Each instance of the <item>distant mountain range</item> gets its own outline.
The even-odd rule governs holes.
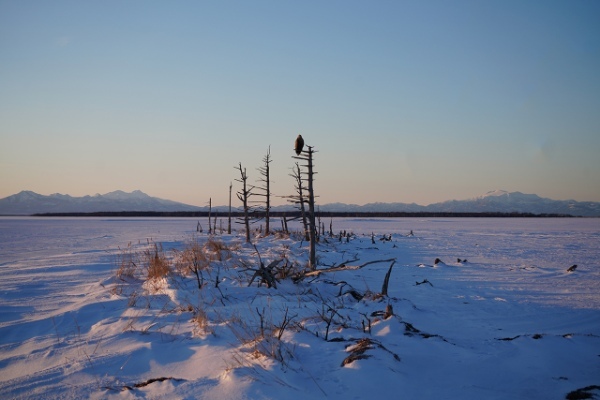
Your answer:
[[[332,203],[317,206],[321,212],[358,212],[362,213],[377,212],[433,212],[456,213],[513,213],[554,214],[593,217],[600,217],[600,202],[580,202],[572,200],[553,200],[540,197],[534,194],[496,190],[475,198],[464,200],[452,200],[423,206],[413,203],[370,203],[363,205]],[[80,213],[103,212],[121,212],[125,211],[146,212],[208,211],[208,207],[199,207],[153,197],[137,190],[130,193],[117,191],[101,195],[78,197],[60,194],[42,195],[29,191],[24,191],[0,200],[0,215],[27,215],[47,213]],[[272,211],[289,211],[294,209],[291,205],[272,207]],[[213,207],[213,211],[227,211],[227,206]]]
[[[336,203],[319,206],[322,211],[376,212],[433,212],[456,213],[516,213],[549,214],[595,217],[600,217],[600,202],[580,202],[573,200],[555,200],[544,198],[534,194],[524,194],[520,192],[509,192],[502,190],[495,190],[475,198],[463,200],[451,200],[423,206],[413,203],[371,203],[360,206]]]
[[[184,211],[200,211],[201,208],[173,201],[152,197],[138,190],[129,193],[119,190],[102,195],[98,194],[91,196],[75,197],[61,194],[41,195],[31,191],[24,191],[0,200],[0,215],[28,215],[46,213],[79,213],[102,212],[141,211],[159,211],[163,212]]]

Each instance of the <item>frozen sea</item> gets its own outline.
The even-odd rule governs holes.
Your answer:
[[[407,233],[412,230],[417,240],[404,242],[407,249],[408,263],[434,262],[426,257],[435,256],[447,263],[454,263],[459,258],[486,267],[463,275],[457,275],[456,279],[473,279],[473,284],[481,286],[501,285],[504,289],[523,293],[520,297],[523,301],[587,308],[600,309],[600,219],[593,218],[400,218],[396,219],[344,219],[333,225],[343,229],[354,230],[362,234],[377,233]],[[566,269],[577,264],[577,274],[565,274]],[[524,273],[519,275],[508,273],[516,270]]]
[[[455,279],[470,280],[472,285],[494,287],[521,293],[520,300],[581,308],[600,309],[600,219],[594,218],[335,218],[321,220],[327,230],[351,232],[368,242],[373,233],[377,242],[383,235],[393,234],[403,247],[403,259],[397,262],[402,265],[433,264],[435,257],[450,265],[460,259],[485,267],[455,275]],[[183,243],[196,233],[198,224],[207,225],[205,220],[194,218],[60,218],[0,217],[0,269],[4,281],[13,277],[12,286],[19,281],[18,277],[30,280],[22,274],[51,268],[69,270],[85,265],[95,265],[95,274],[100,279],[114,269],[114,256],[129,243],[138,243],[150,240],[168,247]],[[573,265],[577,265],[576,273],[568,274],[564,272]],[[412,240],[403,240],[412,232]],[[508,273],[517,269],[521,274]],[[271,226],[277,226],[278,221],[273,221]]]
[[[561,219],[398,218],[321,220],[327,230],[353,232],[350,244],[331,237],[317,249],[324,268],[344,261],[396,259],[388,301],[394,304],[395,317],[373,325],[372,337],[401,356],[399,364],[385,350],[373,351],[373,358],[340,368],[340,360],[347,355],[346,344],[324,341],[305,331],[287,332],[286,342],[298,347],[290,369],[269,362],[254,370],[251,380],[246,379],[246,366],[235,371],[223,365],[225,354],[241,354],[226,326],[210,325],[218,333],[199,338],[191,333],[187,313],[164,312],[172,300],[198,296],[193,286],[176,279],[165,293],[147,297],[147,306],[134,307],[126,297],[113,294],[118,256],[130,243],[141,248],[150,241],[161,244],[165,250],[182,246],[194,236],[199,222],[206,227],[206,221],[190,218],[56,218],[2,217],[0,227],[0,398],[194,398],[223,399],[370,398],[376,387],[385,398],[401,392],[408,398],[439,399],[562,399],[573,390],[598,384],[600,323],[600,219],[569,218]],[[301,286],[282,283],[275,297],[270,289],[234,283],[242,276],[232,269],[221,287],[230,293],[226,304],[207,302],[211,320],[234,309],[251,322],[254,309],[246,304],[264,301],[276,310],[289,308],[295,314],[312,312],[309,291],[303,292],[305,301],[298,302],[300,286],[322,294],[331,289],[331,279],[362,290],[379,290],[388,263],[378,263],[359,269],[333,273]],[[291,248],[301,252],[307,244],[273,237],[256,241],[265,258],[277,257]],[[358,301],[337,298],[348,317],[366,315],[385,306],[377,300]],[[182,380],[152,384],[142,389],[122,390],[146,379],[173,376]],[[350,325],[336,329],[336,335],[354,337],[361,332]],[[255,259],[253,247],[240,247],[250,261]],[[409,326],[428,333],[422,337],[405,331]],[[240,236],[222,236],[229,243],[240,242]],[[442,261],[433,269],[436,257]],[[431,285],[416,285],[427,280]],[[202,291],[210,298],[208,287]]]

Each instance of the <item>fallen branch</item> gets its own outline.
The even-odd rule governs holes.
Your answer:
[[[390,262],[394,262],[397,260],[394,258],[391,259],[370,261],[361,265],[355,266],[347,265],[343,264],[339,266],[323,269],[306,272],[305,271],[304,276],[313,276],[318,275],[322,273],[333,272],[348,270],[357,270],[369,265],[376,263]]]
[[[353,362],[358,360],[370,358],[372,356],[365,353],[369,350],[373,350],[378,348],[390,354],[396,361],[400,362],[401,360],[399,356],[388,349],[384,346],[379,341],[369,338],[364,338],[357,341],[356,345],[351,345],[346,347],[346,351],[350,353],[342,362],[341,367],[344,367],[349,364]]]
[[[354,262],[359,260],[359,258],[355,257],[355,258],[343,261],[339,264],[335,266],[329,267],[332,268],[337,268],[344,267],[349,263]]]
[[[129,390],[131,391],[137,388],[141,388],[149,385],[156,382],[162,382],[168,380],[172,380],[178,382],[186,381],[184,379],[169,377],[161,377],[159,378],[152,378],[140,383],[136,383],[132,386],[128,385],[124,385],[115,387],[104,386],[103,389],[106,389],[116,391],[122,391]]]
[[[430,284],[428,285],[433,286],[431,282],[426,279],[425,279],[421,282],[416,282],[416,286],[424,284]]]

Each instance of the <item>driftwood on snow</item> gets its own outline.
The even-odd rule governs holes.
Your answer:
[[[268,288],[277,288],[276,284],[277,280],[273,272],[275,268],[282,260],[276,260],[271,262],[266,268],[262,262],[258,269],[248,269],[254,271],[254,274],[249,282],[248,286],[251,286],[254,281],[257,277],[261,277],[261,283],[265,283]]]
[[[111,390],[116,391],[123,391],[128,390],[132,391],[137,388],[141,388],[149,385],[156,382],[161,382],[165,381],[170,380],[178,382],[182,382],[186,379],[182,379],[170,377],[160,377],[158,378],[152,378],[147,380],[143,382],[136,383],[132,385],[125,385],[114,387],[104,386],[103,389]]]
[[[347,270],[357,270],[369,265],[377,263],[390,262],[394,262],[395,264],[396,258],[391,259],[370,261],[360,265],[355,266],[342,264],[338,266],[306,272],[305,271],[304,276],[315,276],[321,274],[321,273],[336,272]]]
[[[382,343],[374,339],[370,338],[363,338],[358,340],[355,345],[350,345],[346,347],[346,351],[350,353],[341,363],[341,367],[345,367],[345,366],[354,362],[358,360],[370,358],[371,355],[365,353],[370,350],[380,349],[390,354],[396,361],[400,362],[401,360],[399,356],[395,353],[386,348]]]

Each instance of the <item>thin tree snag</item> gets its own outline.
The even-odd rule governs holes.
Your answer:
[[[396,261],[397,260],[393,260],[385,276],[382,288],[381,294],[385,296],[389,295],[388,294],[388,289],[389,279],[391,274],[392,268],[394,265]]]
[[[257,168],[263,178],[259,180],[265,184],[261,188],[257,188],[263,192],[257,195],[265,197],[265,236],[268,236],[270,233],[270,218],[271,202],[270,179],[270,164],[272,161],[270,154],[270,145],[268,150],[263,160],[263,167]]]
[[[209,204],[208,221],[208,226],[209,230],[208,233],[209,235],[213,233],[212,230],[211,225],[211,216],[212,202],[212,198],[209,198]]]
[[[308,193],[309,197],[308,201],[309,205],[309,226],[310,230],[309,234],[310,240],[310,254],[309,258],[310,266],[312,270],[316,270],[317,266],[316,261],[316,248],[315,215],[315,210],[314,205],[315,205],[313,184],[314,180],[313,160],[313,156],[314,152],[312,146],[308,146]]]
[[[252,191],[254,187],[248,189],[247,184],[247,179],[246,168],[242,169],[241,161],[238,168],[241,175],[241,179],[235,181],[242,182],[243,186],[242,190],[237,192],[237,196],[240,201],[242,201],[244,214],[243,218],[245,226],[246,232],[246,242],[250,244],[250,238],[249,215],[250,209],[249,202],[249,198],[253,195]]]
[[[303,150],[299,153],[303,155],[299,156],[294,156],[291,158],[302,160],[308,162],[304,166],[307,168],[306,177],[308,193],[308,202],[309,210],[308,214],[310,246],[309,265],[312,271],[317,269],[316,260],[316,238],[317,232],[315,222],[315,199],[313,186],[314,180],[314,176],[316,173],[313,168],[313,156],[316,151],[314,150],[312,146],[307,146],[307,150]]]
[[[230,234],[231,234],[231,222],[232,200],[232,184],[230,181],[229,194],[229,202],[228,221],[228,229],[227,233]]]
[[[352,266],[343,264],[339,266],[323,269],[305,272],[303,276],[313,276],[318,275],[321,273],[335,272],[347,270],[357,270],[369,265],[377,263],[389,262],[395,263],[397,259],[393,258],[391,259],[370,261],[360,265],[356,266]]]

